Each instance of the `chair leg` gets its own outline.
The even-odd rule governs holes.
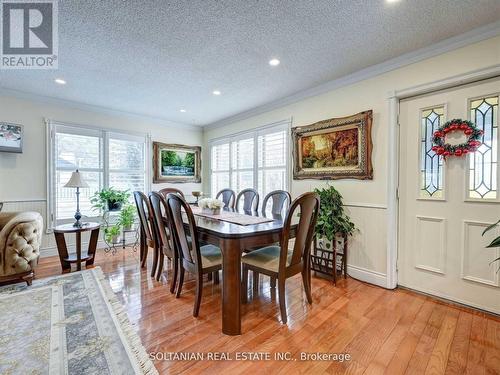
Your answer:
[[[144,268],[146,264],[148,248],[145,242],[145,236],[141,228],[140,239],[140,262],[141,268]]]
[[[270,287],[274,289],[275,287],[276,289],[276,277],[272,276],[270,278]]]
[[[306,294],[307,300],[309,304],[312,304],[311,285],[310,274],[307,270],[307,268],[304,268],[302,271],[302,276],[304,288]]]
[[[159,262],[157,271],[156,276],[156,280],[159,281],[160,281],[161,275],[163,271],[164,261],[164,255],[162,251],[160,249],[159,256]]]
[[[258,294],[259,286],[259,274],[257,271],[253,270],[253,295],[255,298]]]
[[[179,272],[180,272],[179,277],[179,282],[177,287],[176,298],[179,298],[181,293],[184,279],[184,275],[185,271],[183,266],[179,264],[180,269]]]
[[[286,324],[287,322],[286,301],[285,303],[285,279],[278,278],[278,284],[279,302],[282,321],[283,324]]]
[[[151,273],[151,277],[154,277],[158,266],[159,255],[159,251],[158,248],[155,247],[154,250],[153,259],[153,263]]]
[[[174,293],[176,285],[177,279],[178,270],[179,266],[178,261],[175,257],[172,259],[173,273],[172,279],[171,281],[170,292],[173,293]]]
[[[193,316],[198,318],[202,295],[203,287],[203,274],[199,274],[198,276],[197,274],[196,289],[195,302],[193,312]]]
[[[241,291],[242,293],[241,298],[242,304],[246,304],[247,303],[248,295],[248,268],[244,263],[242,266],[242,286]]]
[[[214,285],[215,283],[216,285],[219,284],[220,281],[219,276],[219,271],[215,271],[213,274]]]
[[[140,253],[141,259],[141,268],[143,268],[146,266],[148,254],[148,250],[149,250],[148,246],[142,246],[141,249],[141,255]]]

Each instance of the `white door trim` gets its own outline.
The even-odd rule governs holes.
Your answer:
[[[397,273],[398,242],[399,228],[398,212],[399,208],[398,190],[399,184],[399,116],[400,100],[419,95],[426,94],[450,88],[495,77],[500,75],[500,64],[492,66],[420,85],[389,92],[387,97],[389,114],[388,139],[389,143],[387,157],[388,179],[387,193],[388,211],[387,248],[387,259],[386,288],[391,289],[396,288],[398,282]]]

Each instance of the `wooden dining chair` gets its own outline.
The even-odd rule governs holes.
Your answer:
[[[224,208],[234,208],[235,200],[236,195],[234,191],[228,188],[219,191],[216,196],[216,199],[220,199],[218,198],[221,197],[224,204]]]
[[[267,207],[269,200],[271,200],[271,214],[276,215],[281,215],[284,209],[288,209],[290,205],[291,199],[291,195],[287,191],[281,190],[276,190],[271,192],[266,195],[263,201],[262,212],[265,216]]]
[[[239,210],[240,201],[243,200],[243,204],[242,209],[243,211],[252,212],[258,210],[259,199],[259,195],[256,190],[251,188],[247,188],[239,192],[236,201],[235,207]]]
[[[301,272],[305,291],[308,303],[312,303],[310,271],[310,250],[320,205],[319,194],[310,192],[301,195],[293,201],[286,215],[279,246],[268,246],[248,253],[242,257],[243,280],[242,295],[242,302],[246,304],[248,289],[248,271],[252,270],[278,279],[279,300],[282,322],[287,324],[287,316],[285,298],[285,280]],[[288,249],[292,220],[297,214],[300,210],[300,217],[296,232],[294,244],[292,249]]]
[[[155,192],[150,192],[149,197],[150,203],[152,208],[155,227],[158,234],[160,252],[159,257],[159,261],[156,278],[159,282],[163,270],[164,256],[171,260],[173,267],[173,274],[171,281],[170,292],[173,293],[175,289],[178,271],[178,258],[172,237],[164,221],[166,217],[167,206],[165,198],[159,193]]]
[[[141,226],[141,230],[144,240],[144,247],[141,243],[141,267],[144,267],[147,261],[149,247],[154,248],[153,260],[153,264],[151,272],[151,276],[155,276],[158,263],[159,249],[156,230],[154,222],[153,213],[149,199],[145,194],[139,191],[133,192],[136,205]]]
[[[158,191],[158,193],[164,197],[166,200],[166,196],[170,193],[174,193],[178,194],[183,198],[185,199],[185,197],[184,193],[180,190],[175,188],[169,187],[165,188],[164,188]]]
[[[203,287],[203,275],[217,272],[222,269],[222,256],[220,248],[213,245],[200,246],[197,228],[194,216],[190,207],[182,198],[175,194],[169,194],[166,198],[168,222],[170,229],[170,233],[174,236],[179,256],[179,279],[177,288],[176,297],[180,297],[182,289],[185,271],[187,271],[195,275],[196,283],[195,302],[193,312],[194,317],[198,317],[201,302]],[[186,231],[182,215],[183,215],[183,210],[187,218],[187,225],[190,231]]]
[[[268,203],[271,199],[271,208],[270,212],[272,216],[276,215],[281,216],[284,210],[287,210],[290,205],[291,199],[291,195],[287,191],[281,190],[276,190],[271,192],[266,195],[263,201],[262,209],[262,213],[264,216],[268,213],[267,208]],[[257,293],[259,285],[259,273],[254,270],[253,273],[253,287],[254,293]],[[270,284],[271,289],[276,287],[276,278],[271,277]],[[252,251],[249,250],[245,252]]]

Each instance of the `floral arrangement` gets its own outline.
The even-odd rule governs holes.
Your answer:
[[[206,208],[211,210],[215,210],[220,209],[224,206],[224,204],[221,200],[217,199],[208,198],[204,198],[204,199],[199,200],[198,205],[201,209]]]
[[[448,156],[463,156],[471,152],[475,152],[482,143],[480,140],[483,133],[483,131],[479,129],[470,121],[459,119],[454,119],[447,122],[433,133],[433,141],[434,145],[432,149],[436,154],[441,155],[445,158]],[[453,145],[446,143],[445,138],[448,132],[461,131],[467,138],[465,142],[457,145]]]

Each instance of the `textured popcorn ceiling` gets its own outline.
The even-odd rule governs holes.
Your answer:
[[[55,71],[0,71],[1,87],[196,125],[208,124],[298,92],[498,20],[500,12],[500,0],[404,0],[390,4],[383,0],[243,1],[188,0],[184,1],[150,0],[59,0],[59,69]],[[281,59],[281,65],[275,68],[268,66],[268,60],[274,57]],[[53,81],[58,76],[68,81],[66,86],[56,85]],[[214,88],[223,92],[221,96],[212,96]],[[185,108],[188,112],[180,113],[179,108]]]

